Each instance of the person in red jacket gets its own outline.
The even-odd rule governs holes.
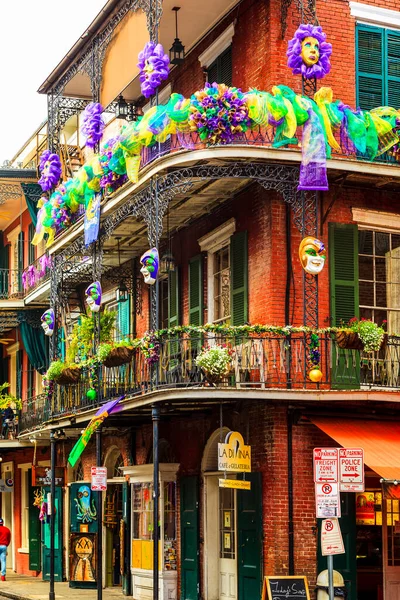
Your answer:
[[[2,518],[0,518],[0,557],[1,577],[1,581],[6,581],[6,565],[7,549],[10,543],[11,539],[11,533],[10,529],[4,526],[4,522]]]

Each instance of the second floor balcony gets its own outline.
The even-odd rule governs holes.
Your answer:
[[[400,391],[400,337],[387,336],[380,351],[369,353],[356,349],[339,347],[334,335],[328,333],[319,335],[319,369],[322,375],[319,382],[312,381],[314,365],[310,361],[310,337],[309,333],[235,335],[217,334],[194,335],[183,333],[175,336],[165,336],[150,350],[137,347],[130,350],[130,360],[122,365],[113,367],[101,365],[99,369],[99,382],[95,399],[87,391],[93,387],[89,369],[81,368],[77,382],[68,385],[55,383],[51,400],[44,394],[25,400],[20,419],[20,432],[35,430],[46,423],[76,416],[97,407],[103,402],[124,394],[128,402],[142,401],[149,395],[168,393],[182,394],[182,402],[190,402],[190,392],[201,389],[206,392],[208,399],[222,391],[237,395],[238,399],[249,390],[261,397],[268,397],[270,391],[319,392],[326,393],[343,390],[351,392],[378,390],[390,393]],[[197,359],[203,348],[225,348],[229,354],[228,365],[223,375],[217,377],[200,366]]]

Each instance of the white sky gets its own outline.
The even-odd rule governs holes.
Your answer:
[[[11,159],[47,116],[46,96],[37,94],[37,89],[78,39],[90,23],[105,4],[106,0],[14,0],[0,0],[0,45],[1,67],[0,113],[2,117],[0,123],[0,165],[7,159]]]

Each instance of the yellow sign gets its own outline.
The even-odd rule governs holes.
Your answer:
[[[224,479],[219,479],[219,487],[246,490],[250,490],[251,488],[251,482],[249,481],[238,480]]]
[[[242,435],[238,432],[229,432],[225,439],[225,443],[218,443],[218,470],[222,471],[239,472],[251,472],[251,447],[245,445]]]

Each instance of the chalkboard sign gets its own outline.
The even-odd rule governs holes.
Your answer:
[[[264,579],[262,600],[297,600],[299,599],[310,600],[307,578],[304,576],[266,576]]]

